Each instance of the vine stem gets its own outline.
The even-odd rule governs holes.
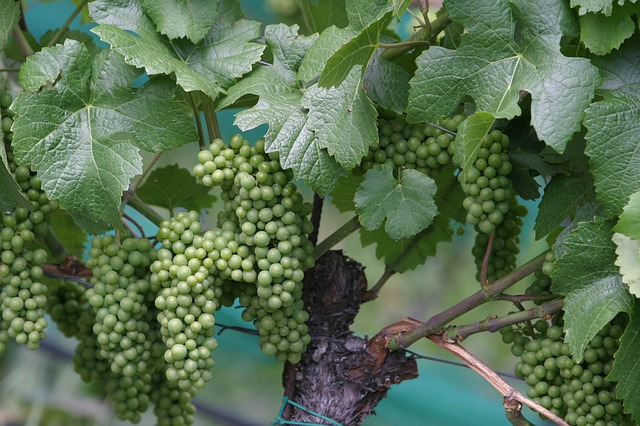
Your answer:
[[[403,42],[393,43],[378,43],[377,47],[385,49],[396,49],[406,47],[414,48],[417,47],[428,47],[432,44],[428,41],[424,40],[408,40]]]
[[[124,200],[123,202],[128,204],[153,223],[159,225],[164,219],[163,217],[140,199],[134,192],[130,191],[126,191],[124,195]]]
[[[222,138],[222,136],[217,117],[215,110],[215,106],[211,98],[203,93],[200,94],[208,135],[210,142],[217,138]]]
[[[474,323],[455,327],[455,337],[457,341],[462,341],[473,334],[485,331],[495,332],[502,328],[515,324],[523,322],[553,314],[561,310],[563,306],[563,299],[557,299],[544,303],[537,307],[501,317],[493,317]]]
[[[430,28],[422,28],[414,33],[407,41],[427,41],[431,40],[447,27],[451,22],[449,17],[449,13],[446,11],[430,24]],[[406,45],[395,48],[390,48],[383,52],[382,57],[387,60],[392,60],[401,56],[415,48],[416,46]]]
[[[20,50],[22,54],[26,57],[30,56],[34,54],[33,50],[26,38],[23,31],[20,27],[16,27],[13,32],[15,38]]]
[[[300,10],[304,23],[308,30],[310,34],[317,32],[316,24],[312,13],[309,7],[309,2],[302,0],[297,0],[296,2]]]
[[[371,289],[367,290],[363,296],[363,303],[374,300],[378,297],[380,291],[384,285],[396,272],[387,266],[384,271],[382,275]]]
[[[205,143],[204,132],[201,120],[199,114],[199,110],[194,96],[192,92],[187,92],[194,114],[194,117],[196,122],[197,130],[199,138],[199,146],[200,150],[205,150]]]
[[[407,347],[424,337],[440,332],[446,324],[488,301],[499,298],[501,293],[522,279],[541,267],[545,259],[546,251],[505,276],[485,287],[442,312],[433,316],[427,321],[406,332],[392,339],[389,344],[390,349],[402,349]]]
[[[435,334],[427,337],[442,348],[450,352],[468,365],[492,385],[497,390],[502,394],[505,399],[510,401],[515,400],[550,419],[560,426],[570,426],[564,420],[550,411],[526,397],[503,379],[495,372],[478,358],[472,354],[456,342],[440,334]]]
[[[319,230],[322,212],[324,202],[322,198],[318,194],[314,193],[313,203],[313,207],[311,215],[311,222],[313,226],[313,231],[309,235],[308,239],[313,245],[317,244]]]
[[[482,263],[480,277],[480,283],[482,287],[488,284],[487,279],[487,271],[489,259],[491,254],[495,231],[492,231],[489,235],[488,241],[484,258]]]
[[[18,72],[21,70],[18,68],[0,68],[0,72]]]
[[[70,25],[77,15],[79,14],[89,1],[90,0],[82,0],[75,9],[70,15],[60,29],[56,32],[54,36],[51,40],[47,45],[48,48],[56,44],[61,39],[64,34],[68,29]]]
[[[137,191],[137,190],[144,180],[150,171],[154,166],[163,154],[165,152],[161,151],[154,155],[150,161],[144,169],[142,173],[136,180],[132,186],[130,190],[133,192]]]
[[[314,259],[317,260],[321,257],[333,247],[338,243],[357,230],[361,226],[357,216],[355,216],[316,246],[313,253]]]

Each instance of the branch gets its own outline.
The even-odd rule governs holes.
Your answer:
[[[427,41],[432,40],[451,23],[448,12],[445,11],[435,20],[431,23],[430,28],[423,28],[414,33],[408,40],[409,42],[418,41]],[[390,48],[383,52],[382,57],[387,60],[392,60],[401,56],[409,52],[415,48],[415,45],[406,45],[396,48]]]
[[[390,342],[390,348],[395,349],[405,348],[426,336],[440,332],[444,326],[455,319],[488,301],[496,299],[507,289],[542,266],[547,251],[503,277],[442,312],[435,315],[426,322],[418,326],[412,330],[398,336]]]
[[[58,43],[64,34],[68,29],[70,24],[86,5],[90,0],[82,0],[75,9],[70,15],[62,26],[56,33],[47,45],[48,48]]]
[[[16,27],[13,32],[15,38],[20,50],[22,54],[26,57],[30,56],[34,54],[33,50],[26,38],[23,31],[20,27]]]
[[[365,292],[363,296],[363,303],[371,301],[377,298],[380,291],[389,278],[397,272],[387,267],[386,267],[383,274],[373,287]]]
[[[455,337],[458,341],[462,341],[473,334],[485,331],[495,332],[504,327],[553,314],[562,309],[563,303],[563,299],[556,299],[531,309],[511,314],[501,317],[496,317],[488,318],[482,321],[466,325],[455,327]]]
[[[479,359],[457,343],[441,335],[430,335],[428,338],[433,341],[442,348],[447,350],[467,364],[472,369],[478,373],[503,395],[509,401],[517,401],[525,405],[543,415],[561,426],[570,426],[564,420],[547,409],[529,399],[509,384]]]
[[[360,224],[357,216],[354,217],[316,246],[313,255],[316,260],[323,256],[327,252],[337,244],[348,236],[355,231],[360,228]]]

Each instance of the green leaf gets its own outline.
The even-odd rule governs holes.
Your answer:
[[[328,194],[342,176],[358,164],[371,145],[377,142],[376,111],[363,89],[360,66],[356,66],[339,86],[326,89],[313,85],[303,90],[298,83],[294,72],[284,59],[291,56],[289,52],[301,50],[294,44],[283,44],[274,38],[276,34],[265,31],[265,41],[273,53],[275,63],[269,67],[260,67],[228,90],[227,96],[219,102],[218,107],[225,108],[241,97],[251,94],[259,96],[259,100],[255,106],[237,114],[235,124],[243,130],[249,130],[266,123],[270,126],[265,135],[265,149],[269,152],[278,152],[283,167],[292,169],[296,178],[301,179],[321,196]]]
[[[347,77],[355,66],[360,65],[363,73],[377,48],[378,40],[381,31],[387,26],[391,19],[392,14],[388,13],[381,18],[373,22],[363,29],[353,38],[337,50],[328,60],[320,76],[319,85],[323,87],[331,87],[340,85]]]
[[[139,89],[132,88],[131,83],[139,76],[139,72],[126,65],[118,53],[105,51],[93,58],[82,44],[68,39],[64,44],[45,49],[27,59],[20,72],[20,82],[26,91],[19,95],[12,107],[16,114],[14,125],[14,154],[20,163],[31,165],[43,182],[42,187],[50,198],[58,199],[62,207],[70,212],[78,224],[91,233],[100,233],[117,225],[120,217],[118,209],[122,191],[128,187],[130,178],[142,171],[139,148],[152,152],[171,149],[196,140],[197,136],[191,118],[180,104],[172,101],[175,85],[165,79],[156,79]]]
[[[14,27],[18,22],[20,18],[20,4],[14,0],[0,0],[0,50],[1,52],[4,48],[11,32],[12,32]]]
[[[137,67],[144,68],[149,75],[166,74],[175,74],[177,83],[187,92],[199,90],[205,93],[214,100],[221,91],[233,84],[235,80],[251,70],[253,64],[260,59],[265,46],[252,41],[260,36],[260,23],[244,20],[229,22],[225,19],[219,19],[204,38],[197,43],[184,39],[171,41],[166,37],[156,32],[153,22],[144,14],[139,0],[96,0],[90,4],[91,15],[99,25],[91,30],[116,51],[124,56],[126,62]]]
[[[595,192],[593,188],[593,177],[588,173],[568,175],[555,175],[547,185],[544,192],[542,199],[539,205],[539,210],[534,227],[537,241],[551,232],[567,218],[572,216],[577,208],[588,203],[595,201]]]
[[[364,86],[370,99],[375,102],[383,108],[388,109],[400,114],[405,110],[408,104],[408,96],[410,75],[406,70],[396,63],[382,59],[382,49],[378,49],[372,58],[365,72],[364,79]]]
[[[283,66],[287,69],[296,73],[299,69],[307,51],[312,47],[318,38],[318,34],[313,34],[309,36],[305,36],[298,34],[299,26],[297,25],[288,26],[283,24],[278,24],[274,25],[268,25],[265,29],[265,38],[270,41],[272,47],[271,51],[274,56],[274,66]]]
[[[349,26],[356,31],[360,31],[364,29],[372,23],[380,20],[380,18],[388,12],[392,10],[392,6],[388,0],[351,0],[346,2],[346,11],[349,22]]]
[[[576,20],[566,3],[537,0],[514,2],[507,0],[460,0],[447,5],[452,20],[465,25],[468,31],[462,38],[462,45],[456,51],[433,46],[421,54],[416,61],[418,68],[412,80],[409,95],[408,119],[413,122],[435,120],[450,115],[464,96],[472,96],[478,112],[489,112],[497,118],[510,119],[522,113],[519,105],[520,91],[525,90],[532,95],[531,122],[539,138],[559,152],[563,151],[572,134],[580,129],[585,110],[593,97],[598,81],[597,71],[587,59],[564,57],[560,51],[561,37],[576,30]]]
[[[378,228],[386,218],[385,230],[390,237],[396,240],[412,236],[429,226],[438,211],[433,198],[437,189],[435,182],[428,176],[415,170],[404,170],[399,180],[393,177],[393,167],[386,165],[375,167],[366,172],[364,181],[355,195],[356,212],[363,227],[367,230],[372,231]]]
[[[49,222],[50,228],[67,251],[80,259],[83,258],[87,237],[83,230],[75,223],[71,215],[63,209],[55,209],[49,217]]]
[[[398,17],[399,18],[403,15],[406,10],[411,2],[411,0],[392,0],[393,8],[394,15]]]
[[[590,170],[594,177],[596,191],[599,201],[609,216],[615,216],[620,214],[630,195],[640,189],[640,122],[638,118],[640,114],[640,37],[635,37],[623,45],[621,49],[604,58],[594,58],[593,63],[599,68],[602,75],[602,83],[598,92],[604,98],[600,101],[595,102],[587,109],[584,123],[588,130],[586,137],[587,143],[585,152],[590,158]]]
[[[20,187],[14,179],[8,168],[6,154],[4,144],[0,142],[0,211],[11,211],[16,207],[31,208],[31,204],[24,195]]]
[[[615,356],[613,367],[607,379],[609,379],[617,382],[616,389],[616,396],[623,400],[624,411],[631,414],[636,424],[640,421],[640,394],[638,391],[638,383],[640,383],[640,363],[638,363],[638,355],[640,352],[640,301],[636,301],[633,311],[630,316],[631,320],[627,326],[620,342],[620,346]]]
[[[564,328],[566,332],[565,340],[569,345],[572,353],[576,358],[578,363],[582,361],[585,349],[594,336],[620,312],[630,313],[633,308],[634,301],[627,288],[622,282],[619,275],[615,274],[590,283],[585,286],[570,293],[565,297],[563,309],[565,313],[564,318]]]
[[[309,1],[310,14],[313,18],[314,26],[316,31],[321,32],[332,26],[342,28],[348,26],[348,19],[345,7],[346,0],[317,0],[315,1]]]
[[[187,210],[201,211],[212,206],[216,199],[216,197],[210,193],[211,188],[198,183],[195,178],[189,171],[174,164],[155,169],[149,175],[141,186],[135,192],[145,203],[165,208],[172,212],[179,206]]]
[[[624,208],[614,229],[614,231],[624,234],[636,240],[640,240],[640,191],[631,194],[628,204]]]
[[[332,202],[341,213],[343,213],[355,210],[354,196],[364,180],[364,175],[356,176],[351,174],[341,178],[337,185],[335,186],[330,195]]]
[[[376,257],[380,260],[384,259],[385,265],[391,270],[401,273],[411,270],[424,263],[427,258],[436,254],[437,245],[441,242],[451,241],[453,234],[450,224],[452,218],[461,223],[464,219],[463,209],[459,208],[465,196],[452,170],[450,174],[446,169],[435,178],[438,187],[435,198],[436,205],[439,213],[428,228],[411,237],[398,240],[390,238],[382,226],[373,231],[368,231],[363,228],[360,229],[360,237],[363,247],[376,243]]]
[[[579,7],[579,14],[583,15],[590,12],[595,12],[602,13],[608,16],[611,14],[614,0],[570,0],[570,5],[572,8]]]
[[[615,245],[612,240],[612,223],[601,217],[596,217],[594,221],[581,223],[574,227],[564,241],[563,248],[563,253],[556,252],[557,259],[555,263],[557,268],[552,275],[553,282],[552,287],[554,293],[566,295],[607,277],[618,273],[618,269],[614,263],[616,258]]]
[[[590,51],[598,55],[604,55],[620,47],[623,42],[634,34],[636,28],[632,15],[638,15],[640,11],[640,4],[627,3],[622,6],[615,5],[610,16],[599,13],[588,13],[580,17],[581,40]]]
[[[319,77],[327,62],[336,51],[356,35],[354,31],[349,28],[339,28],[332,26],[323,31],[315,42],[310,46],[305,55],[298,71],[298,79],[305,82],[309,82]]]
[[[636,240],[631,238],[626,235],[615,232],[612,238],[616,246],[616,251],[617,257],[615,263],[619,268],[622,280],[629,288],[629,292],[640,298],[640,240]]]
[[[171,39],[184,38],[188,38],[191,42],[196,43],[200,42],[209,32],[215,22],[218,15],[218,8],[219,0],[142,0],[142,6],[144,11],[154,22],[158,31]]]
[[[479,112],[470,116],[460,124],[454,145],[454,155],[453,160],[462,170],[462,184],[466,184],[466,174],[473,165],[477,157],[478,152],[481,147],[482,140],[490,131],[495,121],[495,117],[492,114],[484,112]]]

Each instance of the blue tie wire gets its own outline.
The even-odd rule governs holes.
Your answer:
[[[325,424],[317,423],[298,422],[286,420],[285,421],[282,417],[287,404],[289,404],[301,410],[329,423],[330,424],[336,426],[343,426],[342,424],[332,419],[322,415],[318,413],[308,409],[292,401],[286,396],[283,398],[283,402],[275,421],[271,424],[272,426],[285,425],[310,426],[321,426]]]

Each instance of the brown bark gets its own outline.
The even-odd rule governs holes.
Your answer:
[[[345,257],[341,252],[331,251],[318,260],[316,267],[307,273],[305,281],[305,305],[311,315],[308,324],[312,340],[300,363],[286,366],[283,378],[286,396],[297,404],[347,426],[360,424],[371,413],[393,384],[417,377],[417,366],[415,360],[406,356],[402,351],[390,352],[382,342],[389,337],[382,333],[369,341],[353,335],[349,328],[358,312],[368,286],[361,265]],[[299,422],[308,422],[322,425],[331,423],[301,409],[289,406],[283,415],[284,419]]]

